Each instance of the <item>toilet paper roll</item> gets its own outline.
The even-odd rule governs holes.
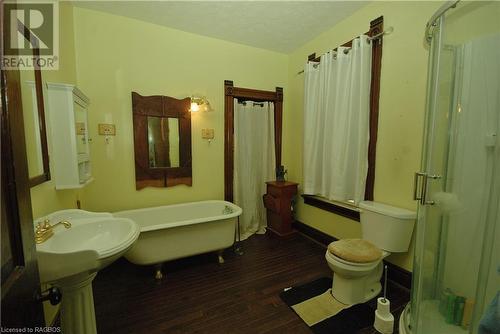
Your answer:
[[[382,315],[380,314],[379,310],[375,310],[375,315],[374,328],[380,333],[385,334],[389,334],[393,333],[394,329],[394,317],[392,314]]]
[[[377,300],[377,310],[380,315],[385,316],[389,315],[390,313],[390,301],[387,299],[383,297],[379,297]]]

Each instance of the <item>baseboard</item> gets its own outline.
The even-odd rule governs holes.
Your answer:
[[[294,228],[299,232],[308,238],[318,243],[326,248],[331,242],[338,240],[334,237],[329,235],[299,221],[295,220],[293,224],[293,228]]]
[[[292,226],[301,234],[326,248],[331,242],[338,240],[338,239],[314,228],[299,221],[295,221]],[[387,267],[389,279],[398,284],[408,289],[411,289],[412,273],[389,262],[385,261],[384,262]]]

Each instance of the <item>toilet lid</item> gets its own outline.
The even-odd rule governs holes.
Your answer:
[[[328,247],[328,251],[334,255],[344,260],[351,262],[360,263],[364,263],[373,262],[379,260],[382,256],[382,251],[374,245],[366,240],[360,239],[343,239],[331,243]]]

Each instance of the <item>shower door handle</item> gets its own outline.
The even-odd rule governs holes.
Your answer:
[[[414,200],[418,200],[423,205],[433,205],[436,203],[432,200],[428,201],[427,199],[428,181],[429,179],[436,180],[441,178],[441,175],[429,175],[423,172],[416,172],[414,178]],[[421,185],[419,188],[419,182],[420,176],[422,179]]]
[[[423,196],[424,184],[426,184],[426,180],[427,174],[422,172],[415,172],[414,179],[413,199],[419,201],[421,201]],[[419,187],[419,180],[422,176],[423,180],[422,186]]]

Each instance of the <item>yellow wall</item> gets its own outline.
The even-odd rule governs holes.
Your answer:
[[[292,53],[289,60],[289,77],[284,124],[283,157],[284,163],[288,168],[290,180],[302,182],[302,149],[303,129],[303,75],[297,75],[298,71],[302,70],[309,54],[315,53],[319,55],[367,31],[371,20],[383,15],[385,28],[394,26],[394,32],[384,38],[382,67],[375,186],[374,197],[376,201],[414,210],[416,205],[412,198],[412,189],[413,173],[419,169],[425,104],[425,94],[428,50],[424,46],[424,32],[426,22],[441,4],[437,2],[372,2],[324,33],[304,45]],[[361,224],[307,205],[299,198],[297,213],[298,220],[337,238],[360,237],[360,225]],[[413,257],[411,253],[393,254],[388,260],[410,271]]]
[[[208,199],[223,199],[223,83],[225,79],[233,80],[236,86],[240,86],[274,91],[276,86],[282,86],[287,93],[288,68],[286,55],[192,34],[136,20],[75,7],[75,34],[78,86],[91,100],[89,112],[90,134],[92,138],[91,154],[94,182],[87,186],[83,193],[82,207],[95,211],[110,211]],[[213,106],[214,112],[192,114],[193,187],[183,185],[169,188],[147,188],[139,191],[135,190],[134,158],[131,95],[132,90],[144,95],[158,94],[181,98],[196,94],[205,95]],[[97,135],[97,123],[116,123],[116,136],[106,145],[104,137]],[[215,140],[210,143],[201,139],[201,128],[215,128]]]
[[[59,82],[63,83],[76,84],[76,76],[75,53],[73,30],[73,7],[70,2],[59,2],[59,9],[60,14],[59,23],[60,62],[58,71],[42,71],[42,79],[44,83],[49,82]],[[43,216],[51,212],[63,209],[72,208],[76,206],[76,200],[78,195],[77,191],[73,190],[56,191],[52,180],[31,188],[31,197],[32,201],[33,217],[36,218]],[[48,138],[49,152],[50,157],[50,138]],[[47,135],[50,136],[50,131],[47,131]],[[45,100],[47,98],[45,93]]]

